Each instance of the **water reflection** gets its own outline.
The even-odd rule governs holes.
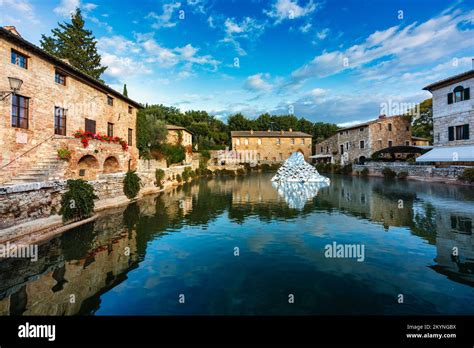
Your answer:
[[[308,201],[312,200],[318,193],[321,188],[330,186],[328,184],[323,182],[319,183],[311,182],[306,183],[294,182],[272,182],[272,186],[276,189],[279,195],[283,198],[290,208],[297,209],[302,209]]]
[[[331,177],[331,187],[317,187],[307,195],[294,195],[302,188],[273,188],[270,182],[271,175],[262,174],[248,177],[202,180],[138,202],[104,215],[94,222],[72,230],[40,246],[38,261],[8,259],[0,261],[0,315],[142,314],[433,314],[474,314],[474,241],[472,235],[472,221],[474,217],[474,190],[465,187],[417,182],[386,181],[374,179]],[[368,260],[357,265],[346,260],[336,261],[325,259],[322,252],[325,244],[334,240],[365,243]],[[282,299],[291,291],[298,293],[301,300],[291,308]],[[179,306],[174,295],[184,290],[190,297],[189,306]],[[409,306],[399,306],[394,299],[398,293],[404,293]],[[240,247],[242,254],[237,260],[232,253],[236,245]]]

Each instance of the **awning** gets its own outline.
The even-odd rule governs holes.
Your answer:
[[[332,158],[333,156],[328,154],[324,155],[325,154],[321,154],[317,155],[313,155],[308,157],[314,159],[321,158]]]
[[[416,162],[474,162],[474,145],[467,145],[463,146],[454,146],[440,147],[436,147],[431,150],[423,155],[416,158]]]

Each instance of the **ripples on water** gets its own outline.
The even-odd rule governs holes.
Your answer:
[[[108,213],[93,222],[67,232],[39,247],[39,261],[8,259],[0,261],[0,315],[63,315],[86,314],[111,315],[240,314],[474,314],[474,242],[472,236],[472,221],[474,217],[474,189],[462,186],[333,176],[329,187],[320,187],[317,195],[309,194],[290,199],[287,192],[272,187],[269,173],[238,178],[201,180]],[[325,245],[333,243],[365,245],[365,260],[325,258]],[[295,303],[288,304],[288,294],[294,294]],[[404,295],[404,304],[397,303],[399,293]],[[185,305],[178,302],[180,293],[185,296]],[[76,303],[69,303],[71,293],[75,295]],[[452,256],[453,247],[460,251],[458,256]],[[239,250],[240,256],[234,256],[235,248]]]

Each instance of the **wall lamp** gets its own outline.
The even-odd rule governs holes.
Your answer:
[[[10,91],[0,91],[0,100],[5,100],[8,96],[13,95],[15,95],[17,91],[19,91],[21,88],[23,81],[20,79],[12,77],[8,77],[9,81],[10,89]]]

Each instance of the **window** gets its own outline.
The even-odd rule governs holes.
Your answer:
[[[340,132],[340,135],[343,135],[343,132]]]
[[[113,106],[114,100],[112,97],[108,96],[107,97],[107,103],[109,106]]]
[[[360,143],[360,148],[363,149],[364,149],[365,145],[365,144],[364,140],[361,140]]]
[[[133,113],[133,107],[132,106],[128,106],[128,113],[131,114]]]
[[[85,130],[86,132],[90,132],[94,134],[96,133],[96,122],[95,120],[91,120],[86,118],[85,121]]]
[[[279,138],[277,138],[276,144],[280,145],[281,143],[281,139]]]
[[[28,58],[27,56],[20,53],[19,52],[12,49],[11,52],[11,63],[19,66],[25,69],[29,68],[28,67]]]
[[[244,141],[244,144],[247,145],[249,144],[249,140],[247,137]]]
[[[410,131],[410,126],[406,126],[406,130],[407,132]]]
[[[382,125],[383,124],[379,123],[379,130],[382,130]]]
[[[345,154],[344,153],[344,145],[342,144],[340,144],[340,147],[341,155]]]
[[[437,133],[437,142],[440,142],[440,133]]]
[[[301,145],[305,145],[305,139],[301,139]]]
[[[362,132],[364,131],[364,128],[363,127],[359,129],[361,133]]]
[[[258,145],[261,145],[262,143],[262,139],[260,138],[259,137],[257,141]]]
[[[392,131],[392,125],[390,122],[388,125],[388,131]]]
[[[452,93],[448,93],[447,98],[448,96],[448,104],[452,104],[454,102],[459,102],[470,99],[470,88],[463,88],[462,86],[459,86],[455,87]]]
[[[109,122],[107,125],[107,134],[109,137],[113,137],[114,135],[114,124]]]
[[[279,153],[279,158],[281,162],[283,159],[283,154],[281,153]]]
[[[257,153],[257,160],[260,161],[260,153]]]
[[[320,147],[321,150],[321,153],[323,153],[323,147],[321,145],[321,149]]]
[[[128,145],[131,146],[132,146],[133,141],[132,143],[133,138],[132,140],[133,134],[133,130],[129,128],[128,131]]]
[[[327,145],[326,149],[326,153],[329,153],[329,147]]]
[[[12,127],[28,129],[29,107],[29,98],[24,97],[16,94],[17,95],[12,95]]]
[[[66,134],[66,109],[58,107],[55,107],[54,122],[54,134],[58,135],[62,135],[65,136]]]
[[[388,147],[392,147],[393,143],[392,140],[389,140],[388,143]]]
[[[294,145],[295,144],[295,140],[293,137],[291,140],[291,144]]]
[[[55,74],[55,81],[57,84],[66,85],[66,76],[60,72],[56,71]]]
[[[409,141],[405,141],[405,145],[408,146],[410,146],[410,142]],[[416,145],[416,142],[413,144]]]
[[[240,139],[236,139],[236,145],[240,145]]]
[[[465,124],[465,125],[456,126],[452,126],[448,128],[448,137],[449,141],[460,140],[468,140],[469,138],[469,124]]]
[[[350,149],[349,148],[349,142],[346,142],[346,150]]]
[[[450,217],[451,221],[451,228],[456,230],[460,232],[465,232],[463,233],[471,234],[472,232],[472,221],[471,219],[466,217],[456,216],[451,215]]]
[[[381,147],[382,145],[382,140],[380,139],[378,139],[378,146]]]

